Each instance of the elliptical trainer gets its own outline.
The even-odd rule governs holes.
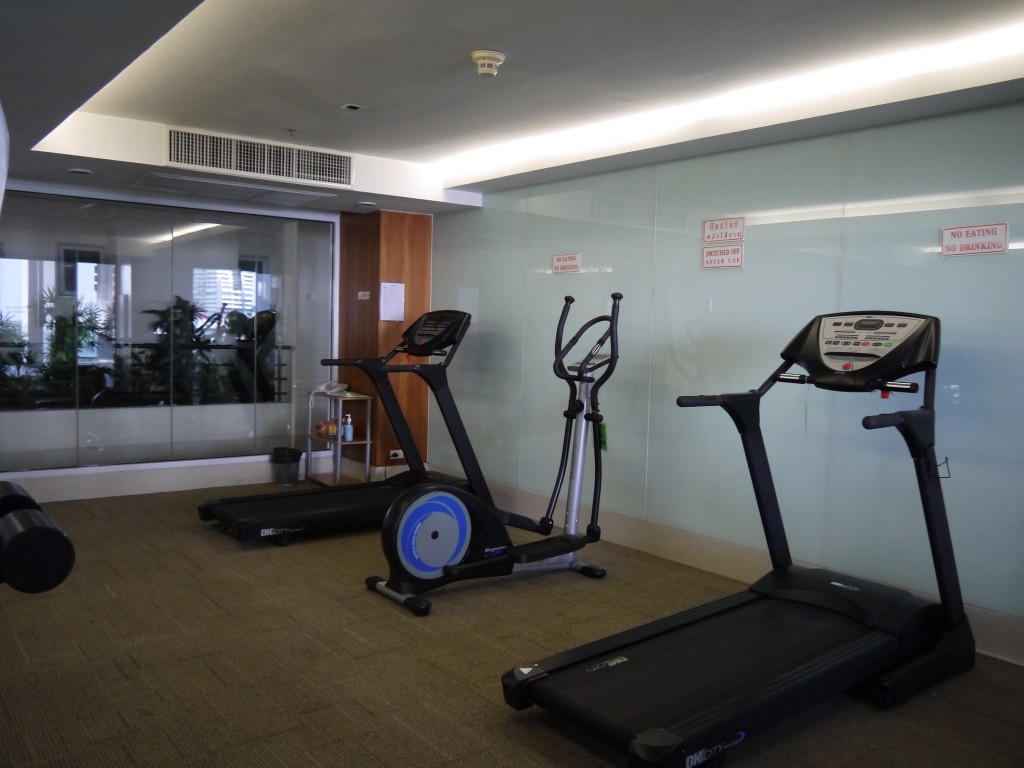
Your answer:
[[[600,539],[598,520],[601,484],[601,446],[598,392],[614,371],[618,357],[617,324],[622,293],[612,293],[612,313],[591,318],[564,344],[564,329],[574,298],[567,295],[556,330],[554,374],[568,384],[570,390],[559,470],[545,515],[538,520],[500,509],[460,489],[440,484],[425,485],[409,490],[393,502],[382,525],[382,546],[390,568],[388,580],[375,576],[366,578],[367,587],[401,604],[417,616],[427,616],[432,604],[420,595],[454,581],[537,571],[570,569],[592,578],[603,578],[606,569],[581,561],[576,553],[585,546]],[[548,536],[553,528],[553,517],[568,466],[569,476],[563,534],[513,546],[506,525]],[[592,428],[595,475],[590,520],[583,535],[578,530],[586,456],[586,444]],[[604,323],[606,327],[581,361],[566,367],[565,360],[588,331]],[[601,352],[608,343],[608,354]]]

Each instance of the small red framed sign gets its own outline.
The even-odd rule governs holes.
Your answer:
[[[745,229],[745,217],[735,217],[733,218],[709,219],[703,221],[703,242],[713,242],[743,240]]]
[[[581,272],[581,252],[575,252],[573,253],[560,254],[552,257],[552,273]]]
[[[954,256],[1007,253],[1009,244],[1008,223],[995,223],[945,228],[941,230],[941,255],[945,257]]]
[[[729,244],[727,245],[705,246],[702,250],[702,268],[706,269],[729,268],[739,268],[743,266],[743,254],[744,248],[743,244]]]

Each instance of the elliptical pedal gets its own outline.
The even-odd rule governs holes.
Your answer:
[[[572,553],[581,549],[589,542],[588,536],[563,534],[552,538],[528,542],[511,548],[508,553],[516,564],[532,563]]]

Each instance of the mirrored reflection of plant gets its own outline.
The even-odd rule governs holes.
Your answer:
[[[142,311],[154,317],[149,329],[158,338],[145,355],[134,355],[135,359],[150,382],[152,391],[167,393],[172,403],[197,405],[207,402],[221,402],[230,388],[213,352],[213,341],[208,335],[215,335],[220,322],[219,313],[212,315],[183,297],[176,295],[174,303],[163,309]]]
[[[46,290],[30,304],[29,310],[34,322],[49,332],[43,363],[39,370],[40,378],[44,383],[58,387],[75,385],[80,350],[85,346],[94,345],[100,335],[106,335],[108,314],[92,302],[84,302],[77,298],[59,294],[51,288]]]
[[[52,289],[46,290],[29,303],[28,320],[36,328],[42,330],[43,343],[31,343],[17,318],[0,314],[0,406],[17,408],[54,407],[63,408],[86,403],[103,388],[111,372],[110,368],[81,362],[83,351],[95,346],[100,338],[110,340],[110,313],[94,303],[63,295]]]
[[[13,316],[0,312],[0,403],[12,402],[16,405],[30,398],[36,376],[37,362],[35,355],[29,344],[19,321]]]

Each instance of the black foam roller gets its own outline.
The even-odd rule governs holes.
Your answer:
[[[73,568],[75,560],[75,549],[70,539],[56,523],[38,508],[11,510],[0,519],[0,575],[13,589],[27,593],[40,593],[54,588],[65,580]]]
[[[0,516],[7,514],[9,512],[22,509],[40,509],[39,506],[26,490],[16,483],[8,481],[0,481]]]

